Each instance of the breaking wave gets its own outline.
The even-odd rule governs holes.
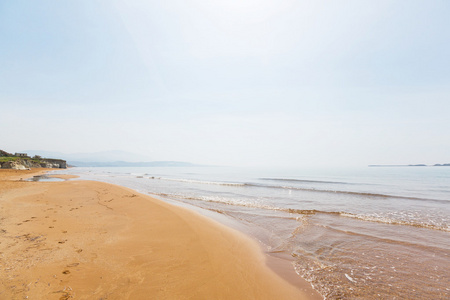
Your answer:
[[[190,179],[177,178],[157,177],[147,177],[150,179],[156,179],[161,180],[196,184],[215,185],[223,186],[240,187],[266,188],[273,189],[292,190],[309,192],[320,193],[336,194],[358,196],[362,197],[381,198],[390,198],[410,200],[426,201],[439,202],[450,202],[450,200],[443,200],[423,198],[394,195],[384,194],[380,193],[360,192],[354,191],[336,190],[313,188],[298,187],[292,186],[272,185],[268,184],[248,183],[231,182],[219,181],[209,181]],[[282,179],[275,179],[282,181],[296,181],[298,180]],[[263,180],[274,180],[267,177],[267,179],[263,178]],[[308,181],[311,182],[321,182],[319,181]],[[320,183],[327,183],[325,180]],[[308,182],[306,179],[304,182]],[[340,183],[338,182],[332,182],[335,183]]]
[[[159,177],[150,177],[150,179],[155,179],[169,181],[182,182],[186,183],[205,184],[212,185],[231,186],[245,186],[248,184],[242,183],[227,182],[209,181],[198,180],[188,179],[171,178]]]
[[[312,180],[294,179],[276,178],[260,178],[260,180],[276,181],[287,182],[295,182],[314,183],[318,183],[337,184],[352,184],[347,182],[331,181],[326,181]]]
[[[303,209],[285,208],[254,202],[243,201],[236,198],[213,197],[209,196],[201,196],[197,197],[178,194],[156,193],[151,193],[149,194],[174,199],[179,199],[195,201],[200,201],[221,204],[260,209],[284,212],[289,214],[308,215],[313,215],[317,214],[330,215],[356,219],[369,222],[374,222],[386,224],[410,226],[450,232],[450,227],[447,225],[434,224],[410,220],[401,220],[380,216],[358,214],[341,211],[327,211],[312,209]]]

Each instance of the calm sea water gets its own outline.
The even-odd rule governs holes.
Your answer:
[[[238,228],[260,240],[269,254],[291,257],[296,272],[307,280],[327,299],[450,299],[450,167],[440,167],[366,168],[342,170],[294,170],[254,169],[215,167],[191,168],[73,168],[63,172],[78,175],[82,178],[118,184],[168,201],[201,208],[211,212],[207,215],[231,219]]]

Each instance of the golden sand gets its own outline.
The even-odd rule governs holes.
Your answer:
[[[283,279],[266,266],[264,254],[260,250],[258,244],[241,234],[191,211],[168,204],[125,188],[109,184],[89,181],[29,182],[19,179],[45,172],[39,169],[28,171],[0,170],[0,299],[114,299],[317,299],[317,294],[306,293]]]

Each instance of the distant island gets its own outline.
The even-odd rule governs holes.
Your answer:
[[[48,158],[43,158],[38,155],[31,157],[26,153],[17,153],[13,154],[2,150],[0,150],[0,168],[5,169],[10,169],[23,170],[33,168],[67,168],[67,164],[65,160],[60,159]]]
[[[370,167],[450,167],[450,163],[445,163],[443,164],[436,164],[432,165],[420,164],[399,165],[367,165]]]

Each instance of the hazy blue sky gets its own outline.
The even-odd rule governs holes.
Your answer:
[[[115,149],[145,154],[154,160],[177,160],[208,164],[285,166],[356,165],[402,163],[448,163],[450,157],[450,0],[415,1],[361,1],[242,0],[80,1],[0,1],[0,149],[14,152],[29,148],[65,152],[91,152]]]

